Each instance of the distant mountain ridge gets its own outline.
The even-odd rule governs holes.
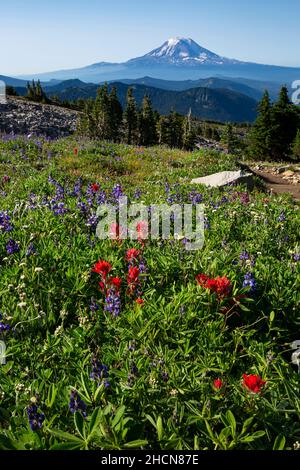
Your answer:
[[[149,96],[153,104],[153,108],[161,114],[167,114],[174,110],[181,114],[186,114],[191,110],[193,115],[199,118],[224,122],[228,121],[237,122],[252,122],[256,116],[257,101],[245,95],[230,90],[222,89],[196,88],[180,91],[166,90],[139,84],[127,84],[119,82],[109,83],[109,88],[116,87],[118,96],[123,107],[125,107],[127,91],[129,87],[133,87],[133,93],[137,102],[138,106],[140,106],[145,95]],[[98,86],[93,84],[78,83],[76,80],[63,82],[46,90],[50,97],[55,95],[62,99],[75,100],[79,98],[96,98]]]
[[[238,82],[212,77],[205,79],[194,80],[178,81],[170,81],[152,78],[150,77],[144,77],[137,79],[128,79],[120,80],[120,82],[128,84],[139,84],[167,90],[182,91],[194,88],[204,87],[205,88],[218,89],[222,88],[244,94],[256,100],[260,100],[263,94],[263,91],[253,88],[252,87]]]

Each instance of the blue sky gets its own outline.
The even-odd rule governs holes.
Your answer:
[[[190,37],[203,46],[221,55],[242,60],[255,61],[261,63],[291,66],[300,66],[300,56],[296,49],[300,42],[300,0],[294,0],[203,0],[84,0],[50,0],[46,2],[39,0],[11,0],[0,4],[0,74],[13,75],[56,70],[81,66],[101,61],[122,61],[142,55],[160,45],[167,39],[174,36]]]

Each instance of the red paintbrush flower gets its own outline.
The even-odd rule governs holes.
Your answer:
[[[262,380],[262,379],[259,375],[249,374],[251,375],[243,374],[243,387],[247,389],[253,393],[259,393],[261,392],[261,388],[266,384],[266,381]]]
[[[141,298],[137,298],[136,301],[136,303],[142,306],[144,305],[145,301]]]
[[[122,281],[122,279],[117,277],[113,278],[110,278],[108,281],[109,284],[116,289],[117,292],[119,292],[121,287]]]
[[[215,378],[213,385],[216,390],[220,390],[223,386],[224,385],[223,381],[219,378],[217,378],[216,380]]]
[[[227,297],[231,294],[232,286],[230,280],[225,276],[223,277],[218,277],[213,280],[212,287],[212,291],[216,293],[219,298],[222,298]]]
[[[131,249],[129,249],[126,254],[126,261],[130,262],[131,261],[138,258],[140,254],[140,250],[133,248]]]
[[[140,271],[138,267],[134,266],[135,267],[130,267],[129,270],[127,278],[127,281],[129,285],[133,285],[137,283],[138,283],[139,279]]]
[[[108,273],[112,270],[112,266],[109,262],[101,260],[94,265],[93,272],[94,272],[102,276],[103,279],[106,280]]]
[[[74,151],[73,152],[76,157],[78,154],[78,148],[74,148]]]
[[[98,192],[100,188],[100,185],[97,183],[93,183],[92,185],[91,183],[91,188],[94,193]]]
[[[199,285],[204,288],[208,289],[212,292],[217,294],[218,298],[221,299],[229,296],[232,290],[232,285],[230,280],[225,276],[221,277],[219,276],[216,278],[210,278],[206,275],[204,274],[200,274],[196,276],[196,280]]]

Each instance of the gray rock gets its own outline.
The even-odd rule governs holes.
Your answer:
[[[27,135],[29,134],[54,138],[69,136],[76,131],[78,118],[80,113],[76,111],[56,106],[30,102],[23,99],[17,98],[9,97],[6,104],[0,104],[0,133],[13,133],[19,135]]]
[[[193,179],[190,184],[201,184],[210,187],[222,187],[232,183],[239,184],[246,184],[250,190],[253,186],[253,175],[240,170],[236,171],[225,171],[207,176],[199,178]]]

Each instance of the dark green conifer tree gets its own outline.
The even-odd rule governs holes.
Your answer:
[[[133,95],[133,89],[129,88],[127,93],[126,102],[126,106],[124,114],[124,120],[125,140],[128,145],[134,144],[136,142],[137,132],[138,116],[136,103],[135,99]]]
[[[139,145],[148,146],[154,145],[157,141],[157,136],[155,115],[152,108],[152,104],[150,98],[146,95],[143,100],[141,112],[139,114],[138,124],[139,136]]]
[[[193,150],[195,146],[196,139],[196,135],[193,127],[191,109],[190,111],[186,117],[183,122],[183,148],[186,150]]]
[[[252,157],[263,160],[270,157],[271,151],[271,129],[272,111],[272,107],[268,91],[265,91],[262,99],[258,107],[258,116],[249,137],[250,146],[249,151]]]
[[[292,145],[296,137],[300,124],[300,117],[299,110],[290,100],[288,94],[288,90],[285,86],[281,89],[278,101],[274,105],[272,109],[271,117],[270,142],[271,156],[273,160],[283,160],[289,157],[292,151]]]
[[[122,106],[119,100],[117,94],[117,90],[114,86],[111,90],[109,97],[109,117],[110,137],[112,141],[116,142],[120,142],[120,136],[123,117],[123,111]]]
[[[94,105],[93,113],[93,117],[95,128],[95,137],[101,140],[110,140],[111,136],[110,124],[111,120],[110,115],[110,103],[108,91],[108,85],[106,84],[98,89],[97,96]]]

